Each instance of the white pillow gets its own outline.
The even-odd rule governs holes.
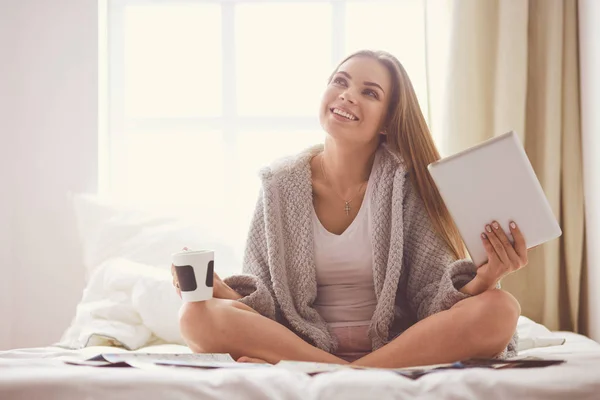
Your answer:
[[[179,209],[166,212],[156,207],[133,204],[95,195],[70,193],[77,223],[82,250],[87,285],[71,325],[64,333],[60,343],[64,347],[77,348],[105,343],[118,345],[134,349],[157,340],[169,343],[184,344],[178,329],[178,312],[181,301],[172,288],[170,275],[171,255],[186,246],[191,249],[211,249],[215,251],[215,270],[222,278],[241,271],[241,253],[234,250],[236,243],[231,243],[222,235],[212,234],[211,225],[201,218],[190,217],[191,212]]]
[[[169,269],[171,264],[171,254],[185,247],[192,249],[215,249],[215,270],[222,278],[241,271],[241,250],[234,250],[240,247],[238,243],[232,243],[230,239],[211,233],[211,223],[203,222],[202,218],[188,217],[183,210],[172,210],[168,212],[147,206],[143,208],[136,204],[129,204],[91,194],[71,194],[75,213],[86,271],[86,279],[102,263],[111,258],[124,258],[142,264]]]

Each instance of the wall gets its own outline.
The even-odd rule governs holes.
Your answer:
[[[72,212],[66,196],[69,191],[95,191],[97,178],[97,80],[98,53],[97,0],[23,0],[15,1],[1,0],[0,5],[0,51],[4,54],[0,78],[3,112],[0,128],[3,149],[2,182],[9,182],[3,189],[0,234],[0,277],[0,322],[0,349],[19,347],[47,345],[58,340],[74,314],[76,302],[82,297],[83,271]]]
[[[10,39],[9,25],[1,22],[13,19],[13,10],[0,7],[0,59],[5,62],[0,62],[0,182],[2,186],[0,197],[0,319],[0,348],[6,348],[12,337],[11,327],[12,315],[12,286],[6,277],[10,275],[11,248],[9,244],[11,235],[10,234],[11,219],[14,201],[13,192],[13,184],[9,156],[13,146],[13,138],[4,122],[13,116],[13,103],[11,98],[14,91],[14,81],[2,78],[13,75],[13,64],[9,61],[14,58],[14,47]]]
[[[600,285],[600,116],[598,109],[600,102],[600,45],[598,41],[600,37],[600,1],[594,0],[579,0],[579,14],[580,60],[581,104],[584,163],[584,184],[586,203],[586,225],[587,244],[588,286],[587,292],[589,301],[588,320],[589,336],[600,342],[600,293],[598,289]]]

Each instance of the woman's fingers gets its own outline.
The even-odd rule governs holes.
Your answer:
[[[488,256],[488,262],[494,260],[499,260],[499,258],[493,246],[488,237],[487,233],[482,233],[481,238],[482,236],[482,241],[485,249]]]
[[[171,271],[173,283],[174,286],[177,281],[177,277],[174,264],[172,264],[171,267]]]
[[[511,222],[509,225],[512,235],[514,239],[514,248],[521,262],[521,265],[524,266],[528,263],[528,258],[527,251],[528,253],[526,242],[522,233],[518,227],[515,222]]]
[[[506,234],[500,225],[497,221],[493,221],[491,225],[494,233],[502,245],[507,256],[509,261],[508,265],[511,267],[511,271],[518,270],[521,266],[521,261],[519,256],[516,252],[513,246],[510,242]]]
[[[171,266],[172,278],[172,283],[176,290],[179,297],[181,297],[181,293],[177,276],[175,271],[175,267],[173,263]]]
[[[489,223],[485,228],[486,232],[485,233],[488,239],[495,251],[497,255],[499,260],[504,264],[508,265],[511,261],[506,252],[502,243],[496,234],[494,228]]]

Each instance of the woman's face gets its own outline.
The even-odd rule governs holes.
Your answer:
[[[320,113],[320,123],[327,133],[336,139],[358,143],[368,143],[374,140],[378,140],[379,135],[385,121],[391,90],[391,78],[387,68],[378,61],[369,57],[355,56],[343,63],[338,69],[329,83],[322,97]]]

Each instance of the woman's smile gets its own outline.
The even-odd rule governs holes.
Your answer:
[[[355,115],[348,111],[337,107],[331,107],[330,110],[331,113],[334,118],[335,119],[342,122],[356,122],[360,119],[359,118],[355,116]]]

